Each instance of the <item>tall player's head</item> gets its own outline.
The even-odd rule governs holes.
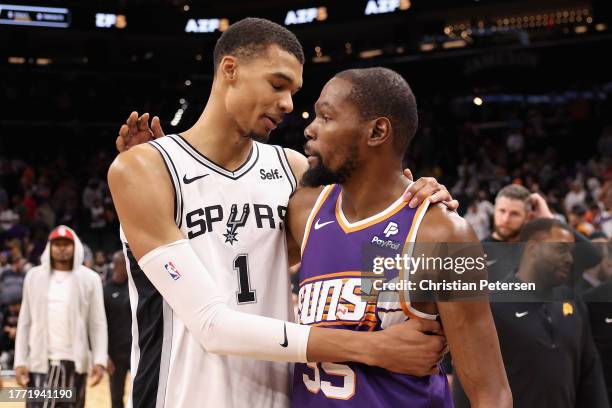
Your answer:
[[[351,69],[338,73],[324,87],[315,105],[315,120],[304,130],[307,141],[305,148],[306,153],[309,157],[309,167],[302,179],[303,185],[312,186],[346,182],[356,168],[370,161],[384,161],[388,163],[397,163],[399,169],[405,151],[415,134],[418,123],[416,100],[408,84],[398,73],[386,68],[376,67],[364,69]]]
[[[264,141],[268,139],[270,132],[275,128],[285,115],[293,110],[292,95],[302,87],[302,71],[304,60],[303,49],[295,35],[280,25],[264,19],[254,18],[246,18],[230,26],[217,41],[214,51],[214,77],[213,94],[220,99],[225,112],[234,126],[245,136]]]
[[[531,208],[530,192],[524,186],[511,184],[501,189],[498,193],[495,200],[494,223],[494,230],[497,236],[496,238],[502,241],[513,241],[517,240],[520,233],[528,218]]]

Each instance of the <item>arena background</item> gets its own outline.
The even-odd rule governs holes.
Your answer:
[[[466,0],[240,1],[123,0],[119,1],[6,1],[0,8],[0,250],[10,257],[0,267],[24,270],[37,263],[51,227],[61,223],[74,227],[91,250],[96,271],[108,271],[111,253],[119,248],[118,223],[105,181],[107,169],[115,154],[114,142],[119,128],[132,110],[160,116],[165,133],[177,133],[193,124],[205,105],[212,81],[212,52],[216,39],[229,24],[247,16],[266,17],[295,31],[305,49],[304,88],[294,97],[295,110],[273,134],[271,142],[302,151],[304,126],[313,118],[313,104],[325,82],[341,69],[382,65],[399,71],[411,84],[419,104],[420,124],[416,139],[406,155],[406,164],[418,176],[433,175],[461,202],[461,215],[478,196],[492,201],[499,188],[514,181],[543,194],[552,210],[568,218],[564,201],[573,182],[589,193],[612,177],[612,63],[609,56],[612,45],[612,6],[608,0],[525,1],[515,0]],[[88,390],[88,407],[110,407],[107,384]],[[583,202],[591,221],[603,207],[592,194]],[[11,383],[9,368],[3,372],[5,385]]]

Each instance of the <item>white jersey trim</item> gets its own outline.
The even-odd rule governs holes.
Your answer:
[[[404,254],[411,258],[414,249],[420,225],[426,214],[430,203],[429,198],[426,198],[417,210],[416,214],[415,214],[411,228],[406,240],[407,248],[405,248]],[[410,312],[420,318],[430,320],[437,320],[438,314],[434,315],[422,312],[414,308],[411,304],[409,290],[401,291],[400,296]],[[408,278],[412,271],[404,271],[408,273]]]
[[[239,178],[250,171],[254,167],[258,160],[259,156],[259,148],[257,142],[253,142],[252,148],[246,161],[233,172],[226,169],[218,165],[209,159],[196,149],[180,135],[167,135],[172,140],[195,160],[206,167],[222,175],[234,180]]]
[[[297,181],[292,169],[291,168],[285,151],[281,146],[273,145],[277,153],[281,167],[282,167],[291,187],[291,196],[297,188]]]
[[[182,190],[180,179],[177,170],[168,153],[159,143],[155,141],[151,141],[150,144],[159,152],[163,159],[167,170],[170,176],[172,184],[174,189],[175,195],[175,206],[174,210],[175,218],[175,222],[179,229],[181,227],[183,211]]]

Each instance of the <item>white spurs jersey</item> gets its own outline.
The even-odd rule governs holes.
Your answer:
[[[207,159],[179,135],[168,135],[149,143],[162,155],[175,190],[175,222],[215,280],[227,304],[236,310],[289,321],[293,319],[290,297],[290,284],[287,269],[287,251],[285,237],[285,216],[289,199],[296,187],[296,180],[281,147],[254,142],[251,153],[245,163],[233,173]],[[125,254],[128,261],[130,298],[132,310],[132,391],[129,402],[132,408],[261,407],[288,407],[292,367],[288,363],[270,362],[207,353],[186,328],[146,277],[136,262],[122,233]]]

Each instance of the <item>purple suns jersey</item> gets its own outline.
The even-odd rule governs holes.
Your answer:
[[[337,329],[364,331],[377,331],[410,318],[436,319],[436,315],[428,315],[413,308],[403,294],[376,293],[367,277],[372,275],[374,258],[406,253],[410,256],[420,223],[427,209],[428,201],[413,210],[400,199],[379,214],[354,223],[348,222],[341,209],[342,189],[339,184],[323,188],[308,219],[303,240],[298,303],[298,320],[300,324]],[[379,368],[351,362],[345,363],[320,363],[296,364],[294,374],[292,406],[296,408],[315,407],[390,407],[433,408],[453,406],[446,376],[441,369],[438,375],[419,377],[398,374]]]

